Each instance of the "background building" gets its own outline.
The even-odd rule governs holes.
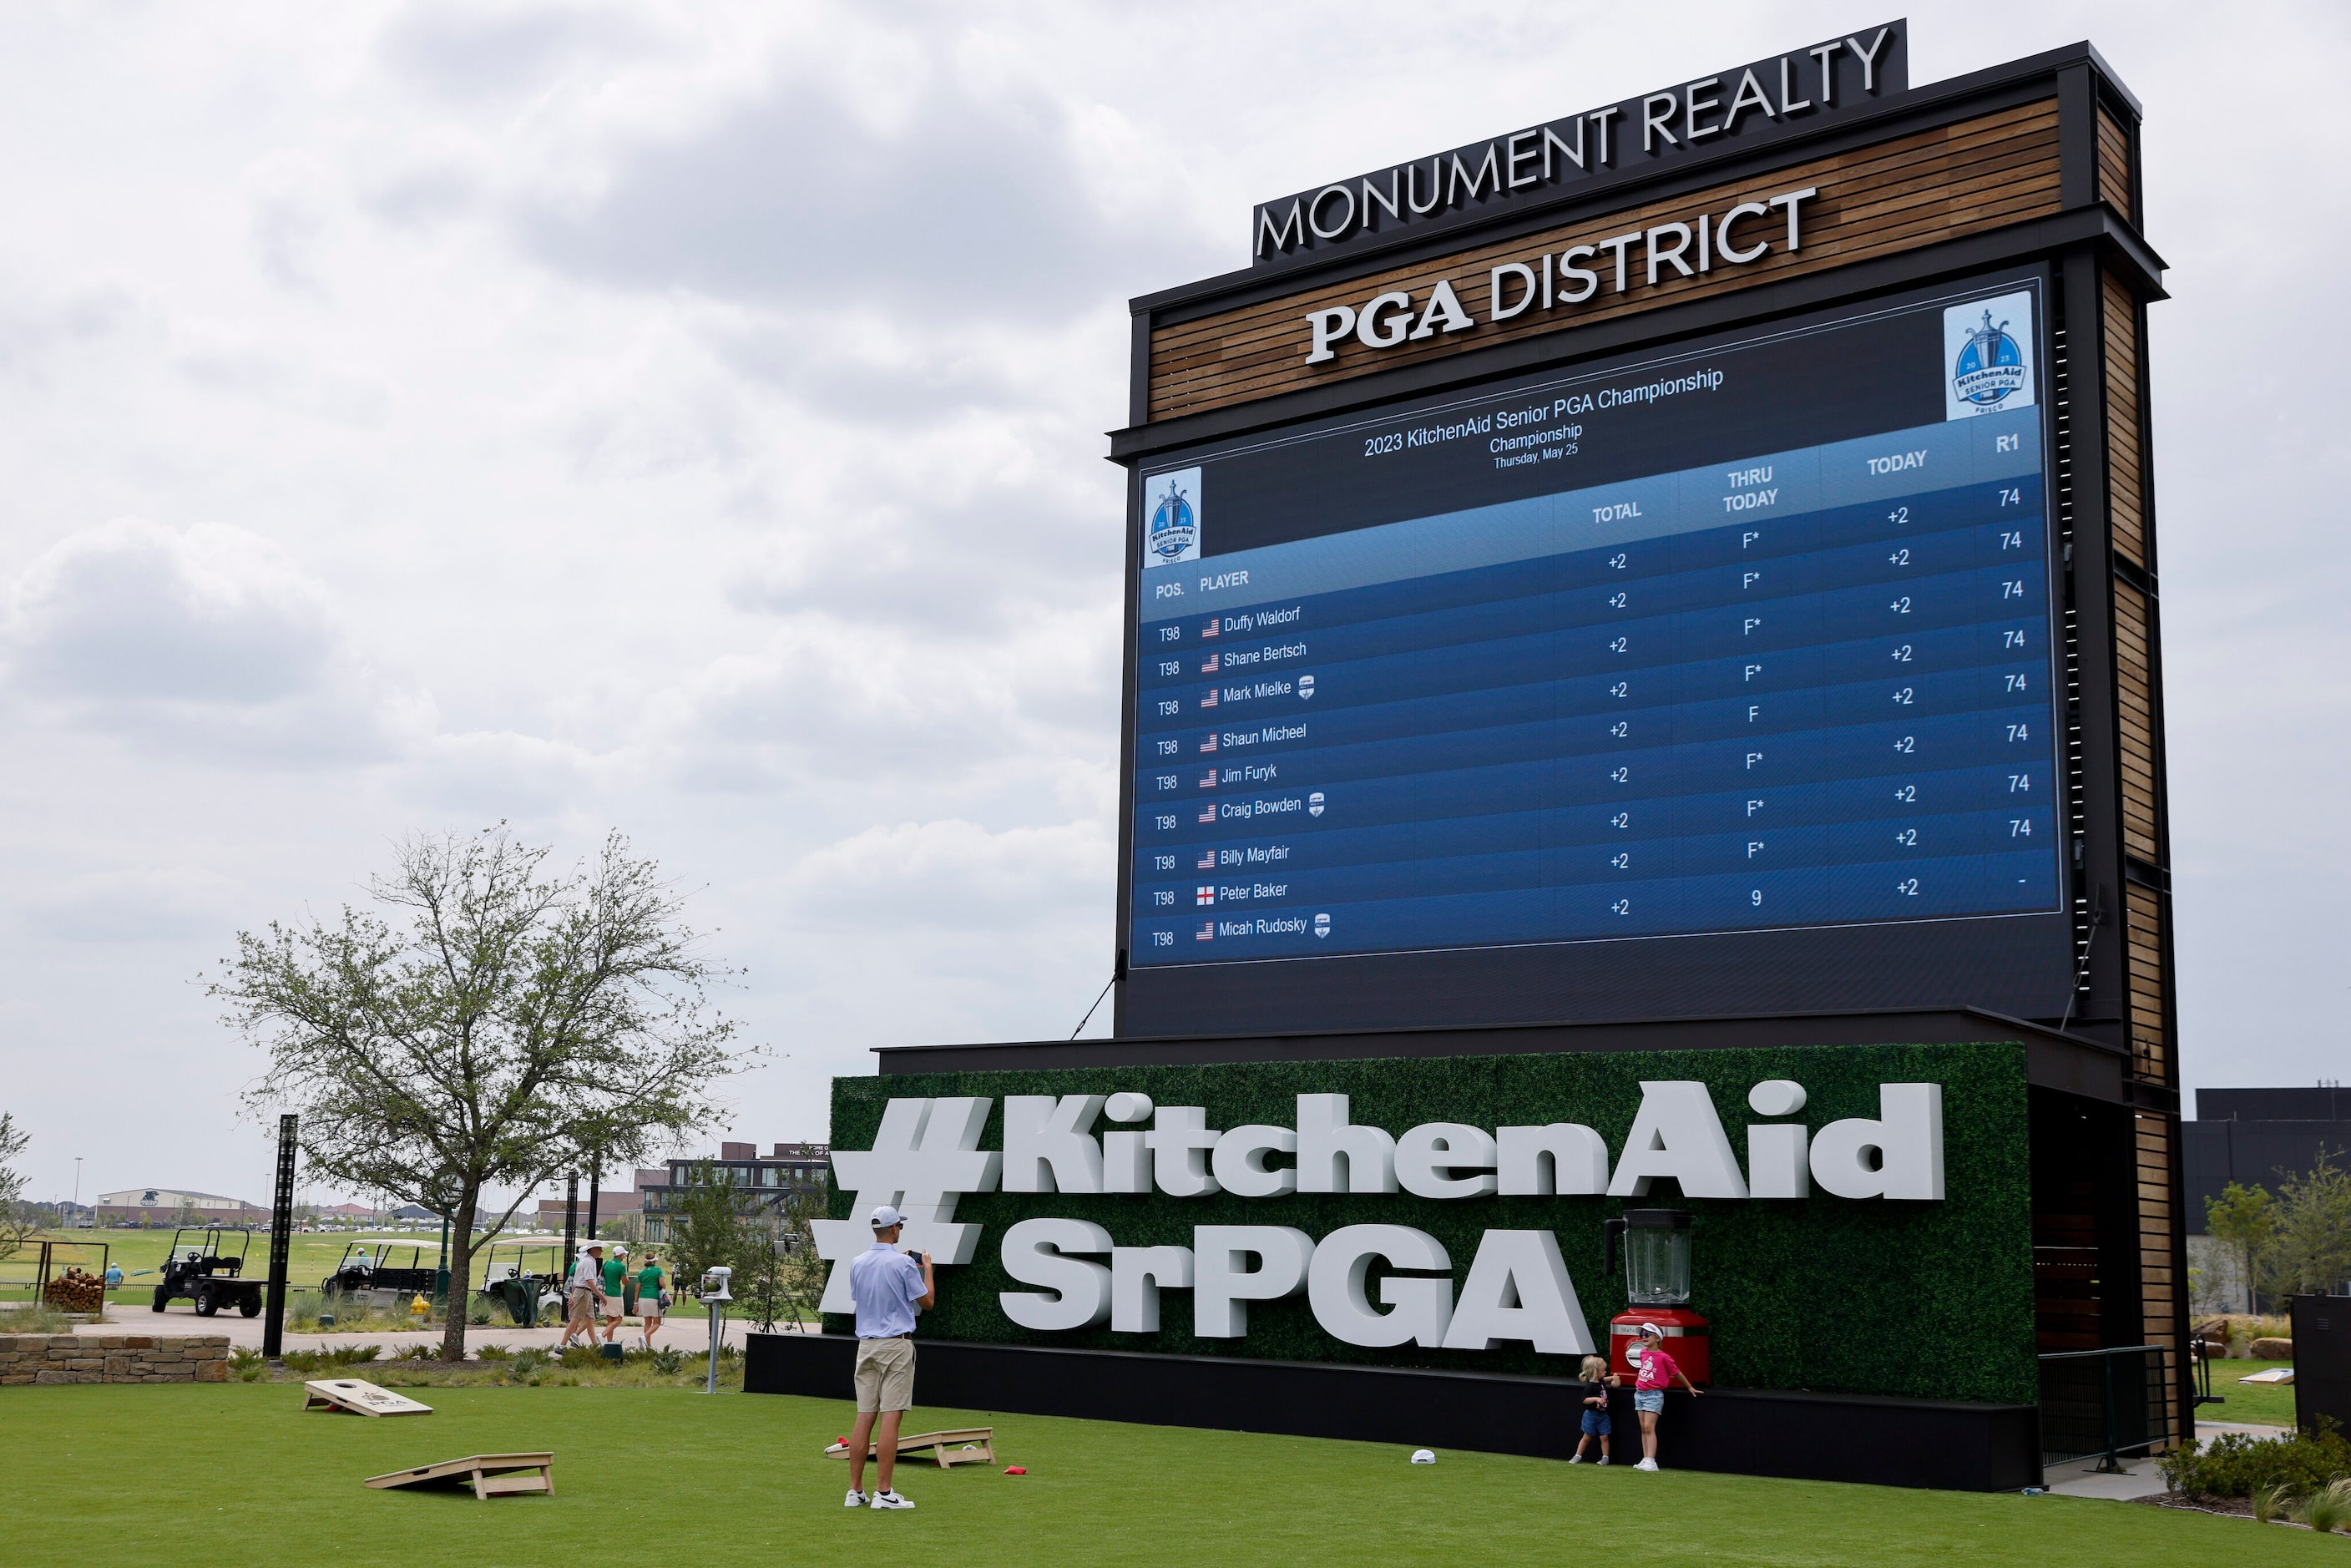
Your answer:
[[[2324,1160],[2341,1167],[2351,1152],[2351,1092],[2333,1083],[2304,1087],[2199,1089],[2195,1092],[2196,1119],[2182,1124],[2189,1248],[2199,1310],[2252,1311],[2255,1306],[2237,1252],[2210,1235],[2207,1207],[2231,1181],[2246,1188],[2260,1186],[2275,1197],[2286,1180],[2305,1176]]]
[[[644,1219],[643,1239],[657,1243],[666,1240],[665,1210],[674,1192],[702,1179],[726,1180],[758,1196],[763,1207],[772,1210],[790,1197],[824,1197],[830,1169],[830,1145],[806,1143],[776,1143],[768,1156],[759,1156],[755,1143],[723,1141],[716,1157],[674,1158],[661,1171],[640,1170],[637,1174]]]
[[[225,1196],[183,1189],[143,1187],[99,1194],[97,1208],[99,1223],[119,1225],[165,1225],[190,1220],[233,1225],[267,1225],[269,1207]]]

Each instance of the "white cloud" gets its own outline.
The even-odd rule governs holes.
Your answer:
[[[77,726],[112,731],[141,744],[195,750],[234,766],[270,766],[381,756],[430,714],[423,701],[393,692],[350,648],[324,594],[264,538],[243,529],[210,524],[178,531],[133,517],[77,528],[47,549],[8,586],[0,634],[7,695]]]

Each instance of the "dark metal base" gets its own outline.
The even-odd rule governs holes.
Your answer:
[[[1575,1385],[1565,1380],[1319,1364],[1057,1349],[919,1340],[916,1394],[923,1406],[1250,1431],[1566,1458],[1580,1438]],[[2038,1486],[2042,1479],[2036,1407],[1794,1392],[1719,1389],[1700,1396],[1669,1393],[1660,1427],[1660,1464],[1672,1468],[1786,1478],[1984,1491]],[[747,1339],[745,1391],[849,1399],[855,1341],[840,1335],[751,1333]],[[1613,1400],[1614,1461],[1628,1465],[1639,1458],[1641,1438],[1629,1388]]]

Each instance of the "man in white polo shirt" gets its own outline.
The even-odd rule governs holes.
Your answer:
[[[917,1312],[935,1305],[935,1288],[931,1260],[925,1252],[917,1260],[896,1249],[904,1218],[886,1203],[871,1212],[874,1245],[850,1261],[849,1281],[855,1305],[857,1348],[853,1376],[857,1412],[850,1441],[852,1480],[845,1505],[853,1509],[870,1502],[862,1487],[869,1441],[874,1436],[878,1415],[878,1489],[869,1500],[873,1509],[911,1509],[915,1505],[895,1493],[892,1483],[902,1417],[912,1403],[914,1355],[911,1337]]]

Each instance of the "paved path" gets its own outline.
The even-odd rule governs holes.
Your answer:
[[[2097,1474],[2098,1459],[2095,1458],[2046,1467],[2045,1484],[2051,1492],[2060,1495],[2126,1500],[2164,1493],[2168,1489],[2156,1460],[2149,1458],[2124,1458],[2124,1474]],[[2262,1437],[2283,1436],[2287,1428],[2265,1425],[2199,1421],[2196,1435],[2205,1443],[2225,1432],[2245,1433]]]
[[[265,1322],[226,1312],[207,1319],[197,1317],[190,1304],[177,1303],[161,1313],[113,1307],[106,1322],[77,1324],[76,1333],[226,1334],[232,1347],[260,1348]],[[316,1350],[370,1344],[381,1346],[381,1358],[395,1357],[415,1343],[440,1344],[441,1330],[435,1328],[374,1333],[286,1333],[283,1343],[286,1349]],[[561,1337],[560,1326],[534,1328],[497,1323],[467,1328],[468,1347],[490,1343],[517,1348],[553,1348]],[[705,1319],[665,1319],[655,1339],[656,1347],[705,1353],[710,1343]],[[725,1325],[726,1343],[740,1349],[749,1324],[730,1315]],[[640,1329],[624,1325],[616,1341],[632,1350],[643,1344]],[[7,1332],[5,1312],[0,1312],[0,1334]]]

